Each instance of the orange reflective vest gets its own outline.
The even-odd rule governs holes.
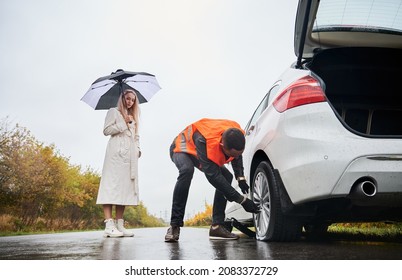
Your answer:
[[[233,160],[233,156],[227,159],[223,152],[220,144],[223,132],[229,128],[238,128],[244,133],[240,126],[237,122],[229,120],[219,119],[210,119],[204,118],[188,126],[176,137],[175,141],[175,145],[174,152],[182,152],[197,156],[196,148],[193,140],[193,136],[194,132],[198,131],[206,140],[206,145],[207,155],[208,159],[221,166]]]

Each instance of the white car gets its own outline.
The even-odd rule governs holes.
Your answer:
[[[229,202],[226,212],[227,221],[235,219],[247,226],[255,226],[256,239],[270,241],[292,241],[300,238],[303,227],[308,234],[324,233],[332,222],[402,221],[402,0],[319,0],[300,0],[296,17],[294,38],[297,61],[281,75],[262,100],[245,128],[246,134],[246,147],[243,155],[245,174],[251,187],[250,195],[254,201],[261,206],[262,211],[254,216],[247,212],[238,204]]]

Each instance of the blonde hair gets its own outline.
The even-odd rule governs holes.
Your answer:
[[[135,91],[131,89],[126,89],[120,97],[118,101],[118,109],[125,118],[127,115],[131,115],[133,118],[135,122],[135,129],[136,135],[138,132],[140,114],[139,103],[138,97]],[[131,93],[135,95],[135,99],[134,103],[132,107],[128,109],[126,101],[124,97],[127,93]]]

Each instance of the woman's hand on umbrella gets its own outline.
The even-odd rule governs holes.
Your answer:
[[[129,115],[128,114],[125,118],[125,121],[128,123],[132,123],[133,119],[133,116]]]

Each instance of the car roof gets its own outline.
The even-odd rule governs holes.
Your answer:
[[[402,0],[299,0],[298,8],[296,16],[294,40],[295,53],[299,60],[309,58],[318,50],[341,47],[375,47],[402,48]]]

